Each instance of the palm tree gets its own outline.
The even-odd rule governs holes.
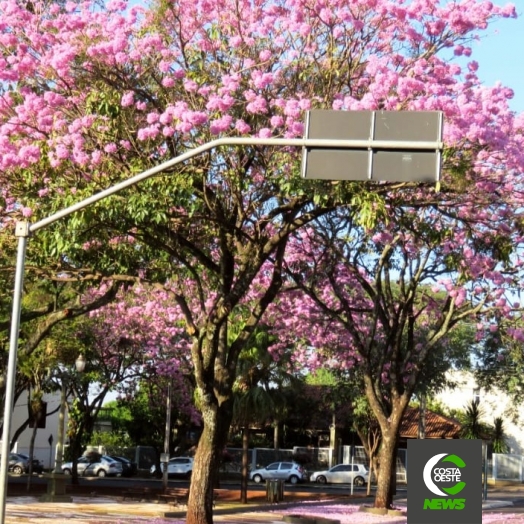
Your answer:
[[[494,423],[492,431],[492,445],[494,453],[499,453],[504,454],[509,452],[509,447],[506,441],[506,437],[504,425],[504,420],[500,417],[494,418]]]
[[[253,335],[251,346],[242,351],[238,363],[237,379],[233,388],[234,394],[233,419],[232,425],[242,429],[243,454],[242,467],[241,503],[247,503],[247,495],[249,434],[250,426],[270,422],[275,423],[275,432],[277,432],[281,420],[285,417],[288,407],[286,389],[293,385],[296,379],[286,371],[282,360],[276,361],[269,352],[269,348],[274,341],[266,327],[260,326]]]
[[[465,439],[474,439],[489,440],[492,433],[492,429],[489,425],[482,421],[485,417],[485,411],[479,404],[479,400],[472,400],[466,407],[465,412],[458,416],[462,426],[460,438]]]

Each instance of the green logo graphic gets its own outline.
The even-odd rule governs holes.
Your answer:
[[[461,479],[461,473],[460,469],[466,465],[461,458],[453,454],[442,453],[433,456],[429,459],[424,468],[423,475],[423,479],[426,486],[432,493],[439,496],[456,495],[462,491],[466,484]],[[451,482],[457,482],[452,487],[439,487],[437,483],[448,483]],[[451,463],[449,467],[435,467],[439,461]]]

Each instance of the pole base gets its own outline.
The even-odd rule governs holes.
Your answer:
[[[41,496],[39,499],[42,502],[72,502],[72,497],[66,493],[66,485],[70,479],[66,476],[62,474],[58,473],[51,473],[47,478],[47,493]]]

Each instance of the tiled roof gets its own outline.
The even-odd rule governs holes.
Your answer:
[[[450,439],[459,437],[461,426],[459,422],[455,420],[427,410],[426,413],[426,425],[425,438],[446,438]],[[400,433],[401,438],[418,438],[419,408],[408,407],[405,413],[401,424]]]

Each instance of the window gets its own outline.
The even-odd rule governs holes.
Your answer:
[[[473,402],[477,404],[480,402],[480,388],[475,388],[473,391]]]

